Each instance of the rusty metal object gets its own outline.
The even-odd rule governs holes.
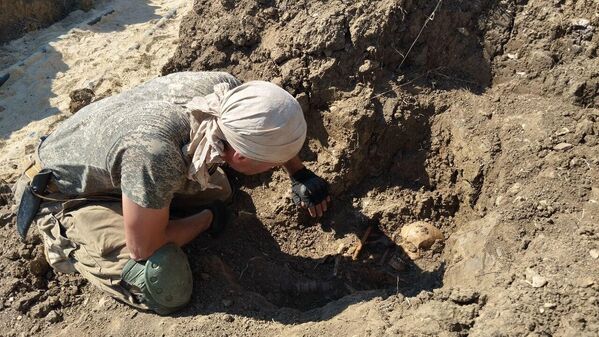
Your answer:
[[[354,252],[353,251],[352,260],[356,261],[358,257],[364,245],[364,244],[370,235],[371,231],[372,233],[373,226],[369,226],[364,233]]]
[[[343,243],[341,243],[338,248],[337,253],[335,257],[333,272],[333,275],[336,276],[338,275],[338,272],[341,259],[343,251],[345,248],[345,244]]]
[[[406,264],[404,260],[397,254],[395,254],[389,259],[388,264],[390,266],[397,271],[401,272],[406,270]]]
[[[331,281],[304,281],[295,283],[293,289],[296,293],[300,294],[311,293],[324,293],[329,292],[336,288],[335,283]]]

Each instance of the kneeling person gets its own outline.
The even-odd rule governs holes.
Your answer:
[[[35,161],[15,186],[15,196],[19,210],[17,222],[20,234],[24,237],[32,217],[43,239],[47,260],[56,271],[68,273],[78,271],[93,284],[117,298],[136,307],[167,314],[189,303],[192,287],[192,277],[187,258],[180,248],[205,231],[218,233],[226,220],[224,203],[231,199],[231,187],[224,172],[219,166],[225,164],[244,174],[257,174],[279,166],[284,166],[292,178],[293,202],[309,209],[312,216],[321,216],[327,209],[329,200],[326,182],[304,167],[297,155],[306,138],[306,123],[299,105],[291,95],[271,82],[254,81],[243,84],[230,74],[215,72],[184,72],[154,79],[126,92],[88,105],[64,123],[40,144]],[[199,213],[176,220],[170,219],[170,211],[204,208]]]

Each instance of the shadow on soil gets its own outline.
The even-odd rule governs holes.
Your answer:
[[[340,313],[350,305],[377,297],[385,298],[393,294],[400,293],[406,296],[412,296],[423,290],[431,290],[442,286],[443,266],[431,272],[423,271],[410,261],[402,250],[381,232],[375,228],[367,241],[360,257],[354,261],[351,257],[336,258],[332,255],[314,259],[285,253],[263,223],[254,216],[256,211],[250,196],[244,193],[238,193],[235,203],[239,216],[233,224],[218,238],[200,237],[186,248],[194,276],[194,295],[190,308],[177,315],[184,316],[202,315],[218,312],[230,313],[265,320],[274,320],[287,324],[326,320]],[[401,272],[378,261],[386,250],[389,257],[396,258]],[[300,226],[296,231],[309,230]],[[335,230],[350,230],[336,227]],[[316,309],[325,306],[324,310]]]
[[[352,126],[357,138],[364,139],[358,150],[348,155],[346,163],[352,166],[341,180],[333,182],[334,206],[317,224],[304,211],[296,218],[292,212],[298,212],[294,207],[281,209],[282,214],[290,221],[274,226],[294,226],[283,231],[296,243],[298,238],[315,238],[306,232],[333,232],[335,238],[342,238],[349,233],[361,238],[368,225],[374,227],[359,258],[327,256],[316,259],[284,253],[271,232],[282,233],[261,222],[255,215],[257,211],[251,196],[241,191],[237,194],[235,203],[239,216],[233,225],[219,238],[199,237],[187,249],[195,280],[192,306],[179,315],[188,316],[224,312],[266,320],[274,320],[287,324],[326,320],[340,313],[350,305],[378,297],[385,298],[394,294],[413,296],[424,290],[429,291],[443,286],[444,264],[432,271],[422,270],[408,258],[405,252],[387,235],[389,228],[379,228],[381,213],[368,217],[352,201],[366,197],[369,191],[398,187],[414,195],[435,189],[435,181],[427,173],[427,159],[435,155],[431,149],[431,118],[444,110],[432,105],[424,106],[414,100],[400,94],[388,87],[389,94],[370,103],[371,115]],[[455,214],[458,204],[449,203],[445,205],[406,205],[408,214],[397,214],[397,222],[402,223],[401,215],[411,219],[436,219]],[[310,125],[309,135],[325,143],[330,138],[319,110],[313,109],[307,117]],[[233,179],[248,188],[255,188],[271,181],[271,174]],[[300,157],[315,161],[318,155],[305,148]],[[393,258],[397,262],[393,268],[387,262]],[[393,122],[389,122],[388,115],[398,116]],[[315,231],[310,226],[322,226]]]

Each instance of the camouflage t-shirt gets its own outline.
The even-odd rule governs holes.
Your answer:
[[[103,194],[124,194],[139,206],[156,209],[166,207],[170,202],[174,194],[189,189],[191,181],[186,178],[190,158],[182,152],[182,147],[189,142],[190,125],[189,116],[183,105],[196,96],[203,96],[212,93],[214,84],[228,82],[232,88],[241,84],[237,79],[227,73],[217,72],[183,72],[156,78],[130,90],[88,105],[60,125],[40,146],[39,157],[43,167],[52,170],[57,186],[62,193],[72,196],[81,196]]]

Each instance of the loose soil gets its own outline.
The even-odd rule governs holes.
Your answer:
[[[94,4],[94,0],[16,0],[12,1],[3,1],[0,5],[0,44],[19,37],[28,32],[44,28],[64,18],[69,12],[79,9],[86,11],[90,10]]]
[[[299,99],[309,124],[308,141],[301,154],[309,167],[330,182],[334,205],[325,217],[316,221],[294,207],[289,198],[289,180],[282,170],[249,178],[232,174],[239,189],[235,199],[236,219],[220,238],[200,237],[186,248],[195,278],[192,306],[169,318],[140,313],[101,294],[76,276],[56,275],[44,265],[37,238],[19,244],[10,212],[2,213],[0,274],[1,336],[70,334],[192,336],[592,336],[599,334],[599,226],[599,172],[599,119],[598,3],[588,1],[419,1],[401,0],[320,2],[197,0],[181,24],[179,49],[163,68],[163,73],[187,70],[227,70],[243,80],[264,79],[280,84]],[[442,231],[446,239],[425,250],[411,250],[397,244],[399,230],[415,221],[427,221]],[[373,227],[355,261],[352,257],[368,227]],[[8,211],[10,191],[4,186],[0,198]]]

